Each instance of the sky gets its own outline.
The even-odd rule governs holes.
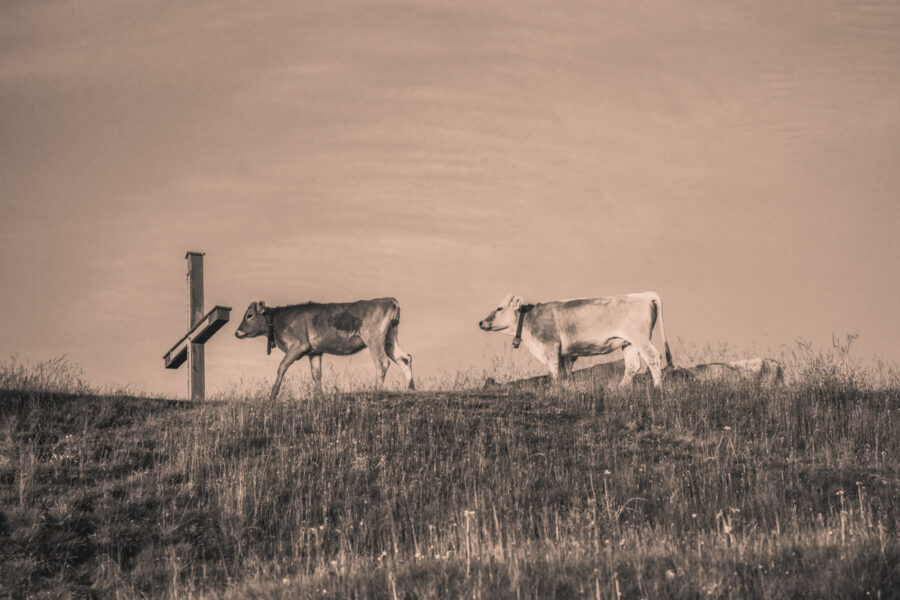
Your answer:
[[[663,299],[666,334],[677,349],[724,345],[741,353],[774,354],[803,340],[826,348],[836,334],[859,333],[855,353],[898,362],[900,238],[900,5],[893,1],[427,2],[237,2],[12,1],[0,4],[0,337],[0,357],[34,362],[64,355],[81,366],[90,382],[173,396],[186,395],[186,372],[163,369],[162,356],[187,329],[186,250],[205,252],[205,307],[233,306],[232,321],[207,343],[207,390],[214,392],[244,380],[273,380],[281,352],[266,357],[264,338],[237,341],[232,334],[247,304],[260,298],[270,305],[394,296],[402,306],[400,341],[420,379],[488,366],[499,358],[532,370],[540,367],[523,349],[513,353],[507,336],[481,332],[476,325],[508,292],[536,301],[655,290]],[[324,359],[336,373],[372,374],[370,359],[365,354]],[[296,364],[294,377],[309,379],[306,362]],[[401,385],[399,369],[392,367],[388,384]]]

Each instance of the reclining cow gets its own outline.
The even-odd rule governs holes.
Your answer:
[[[522,340],[535,357],[547,366],[553,379],[569,376],[578,357],[608,354],[619,349],[623,350],[625,365],[624,374],[619,385],[628,385],[641,368],[643,360],[648,365],[655,386],[659,387],[663,378],[659,352],[651,344],[652,331],[658,318],[666,355],[667,369],[673,364],[663,325],[661,300],[654,291],[619,296],[525,304],[516,296],[509,295],[479,323],[480,329],[514,335],[513,346],[517,347]]]
[[[698,382],[705,383],[729,383],[734,384],[745,383],[756,384],[762,387],[780,386],[784,384],[783,366],[775,359],[759,357],[728,362],[720,362],[700,364],[689,367],[670,366],[662,370],[663,382],[678,383]],[[571,380],[577,384],[606,385],[617,379],[621,379],[624,369],[624,360],[611,361],[571,372]],[[537,388],[548,385],[550,381],[547,375],[499,383],[491,377],[486,378],[482,388],[489,390],[502,389],[522,389]],[[645,371],[634,376],[633,383],[641,385],[647,383],[648,377]]]
[[[784,383],[783,369],[780,363],[774,359],[758,357],[727,362],[719,362],[696,365],[687,369],[690,380],[701,382],[713,382],[736,383],[746,382],[753,383],[763,386],[776,386]]]
[[[267,352],[276,347],[286,353],[278,368],[277,377],[270,394],[271,399],[276,398],[286,371],[292,363],[304,356],[309,357],[312,376],[317,386],[321,387],[321,354],[350,355],[368,347],[375,365],[377,387],[382,385],[391,360],[404,372],[409,389],[415,389],[411,367],[412,357],[400,349],[397,340],[400,311],[399,303],[392,297],[346,303],[310,303],[280,307],[268,307],[261,301],[250,304],[235,334],[240,339],[267,335]]]

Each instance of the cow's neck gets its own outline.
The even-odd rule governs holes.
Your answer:
[[[533,303],[519,306],[518,313],[519,313],[517,321],[516,332],[512,343],[514,348],[518,348],[521,343],[524,324],[525,315],[529,312],[534,309],[535,305]]]
[[[264,315],[267,326],[267,355],[271,354],[272,349],[276,347],[275,339],[274,316],[273,311],[267,311]]]

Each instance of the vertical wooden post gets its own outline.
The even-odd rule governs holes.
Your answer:
[[[189,299],[189,317],[188,330],[190,331],[203,317],[203,252],[187,252],[186,257],[188,264],[187,278]],[[204,345],[191,342],[188,361],[188,381],[189,395],[192,401],[203,401],[205,397]]]
[[[188,303],[188,330],[163,357],[166,369],[176,369],[186,362],[188,363],[188,394],[192,401],[203,401],[205,397],[205,344],[229,319],[231,308],[218,305],[204,315],[203,252],[186,252],[187,265]]]

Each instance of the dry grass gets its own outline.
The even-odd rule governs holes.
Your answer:
[[[900,594],[900,480],[898,476],[900,391],[895,371],[865,372],[830,352],[797,356],[792,383],[780,389],[681,384],[656,395],[641,387],[624,392],[582,386],[511,392],[482,392],[458,379],[455,390],[418,393],[333,392],[268,402],[264,389],[235,390],[205,405],[42,386],[35,376],[0,397],[0,596],[219,596],[231,598],[448,598],[833,597],[888,598]]]

